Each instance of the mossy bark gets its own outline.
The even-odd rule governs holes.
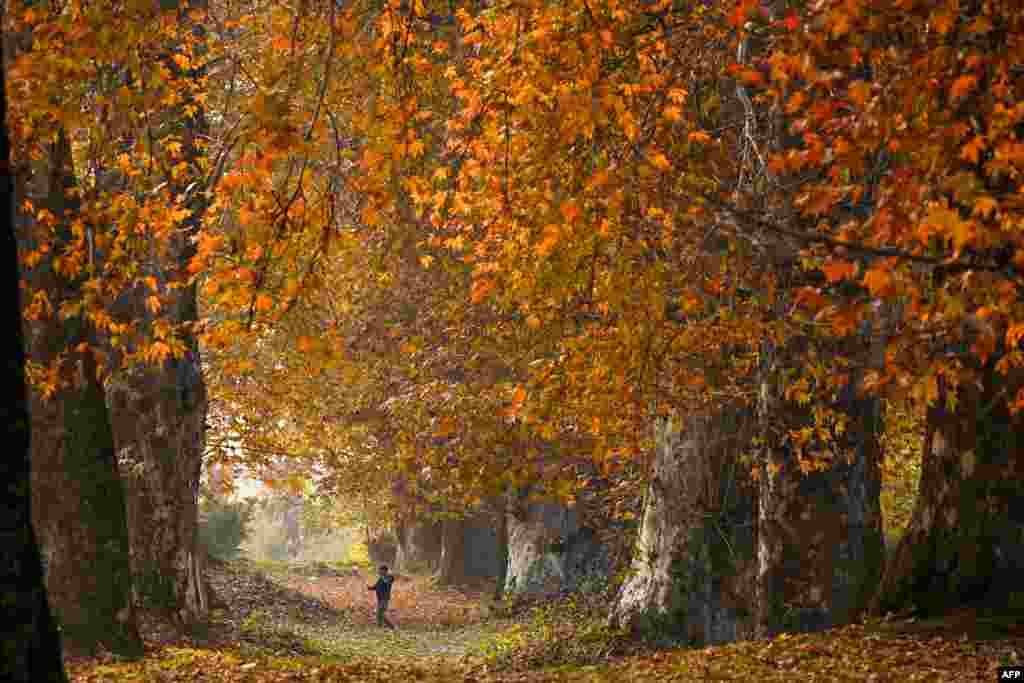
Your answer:
[[[656,443],[653,476],[647,492],[631,573],[623,585],[611,613],[611,624],[647,634],[700,645],[728,642],[752,635],[754,601],[753,582],[756,530],[756,490],[741,456],[750,444],[752,417],[748,410],[732,409],[718,413],[660,420],[655,428]]]
[[[198,505],[197,496],[203,448],[206,395],[196,356],[169,361],[161,368],[140,368],[119,378],[111,387],[110,405],[119,457],[128,495],[128,516],[131,535],[132,565],[139,603],[162,612],[173,623],[186,630],[201,624],[208,613],[208,600],[197,543],[198,527]]]
[[[1024,604],[1024,589],[1020,588],[1024,567],[1024,414],[1011,415],[1005,404],[1021,385],[1020,372],[1008,379],[1000,375],[990,366],[978,371],[977,381],[963,381],[957,392],[941,384],[938,398],[927,412],[927,426],[918,499],[908,528],[890,561],[871,608],[878,613],[911,607],[925,614],[940,614],[968,602],[983,601],[999,605]]]
[[[879,400],[859,395],[856,380],[845,386],[835,407],[848,420],[844,431],[831,445],[835,455],[825,470],[802,471],[799,458],[785,437],[787,429],[811,422],[810,408],[775,398],[762,397],[762,419],[784,427],[780,430],[762,430],[772,434],[762,452],[758,522],[758,634],[769,636],[782,631],[815,631],[852,621],[866,606],[881,574],[884,551],[880,506],[879,432],[881,425]]]
[[[78,316],[62,319],[55,314],[32,325],[28,348],[33,361],[48,367],[65,353],[62,368],[68,385],[47,401],[34,392],[31,401],[32,433],[32,486],[36,504],[33,508],[34,523],[45,552],[47,585],[67,650],[77,653],[94,653],[103,648],[128,657],[143,654],[131,599],[131,578],[124,494],[118,472],[104,386],[98,377],[94,352],[100,344],[90,323]],[[69,142],[61,132],[51,145],[45,168],[36,168],[24,187],[27,196],[33,196],[61,220],[51,238],[50,254],[59,255],[72,239],[68,223],[77,207],[71,191],[75,181]],[[82,279],[69,280],[55,271],[51,257],[26,274],[32,286],[46,292],[56,312],[64,302],[78,301]],[[20,238],[27,246],[42,237],[31,220],[23,215]]]

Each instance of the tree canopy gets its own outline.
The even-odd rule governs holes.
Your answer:
[[[57,254],[43,232],[22,257],[27,267],[49,258],[62,275],[84,277],[81,298],[53,311],[42,292],[29,293],[28,316],[84,314],[122,355],[100,359],[102,370],[137,361],[157,362],[186,352],[185,337],[200,337],[224,428],[247,443],[245,459],[258,468],[282,453],[338,473],[335,484],[412,482],[419,491],[474,503],[507,487],[540,482],[566,499],[590,476],[635,478],[644,469],[652,419],[661,414],[754,399],[765,345],[813,338],[791,365],[787,397],[824,407],[864,367],[866,388],[922,403],[937,400],[940,385],[970,381],[975,363],[995,360],[1004,373],[1022,364],[1021,253],[1021,3],[858,0],[813,3],[610,0],[459,2],[353,0],[347,3],[211,0],[186,7],[113,3],[14,3],[9,10],[23,48],[10,66],[15,157],[26,163],[63,130],[82,175],[72,241]],[[146,258],[184,230],[200,194],[210,206],[188,234],[196,253],[182,272],[153,272]],[[200,283],[202,320],[181,325],[160,313],[171,290]],[[146,324],[117,316],[116,300],[128,287],[146,287],[153,320]],[[843,431],[842,418],[819,409],[818,428],[789,435],[796,445]],[[864,339],[866,323],[884,343],[881,362],[844,352]],[[62,382],[59,364],[31,372],[44,394]],[[206,110],[209,130],[196,131],[167,113],[191,114]],[[45,231],[56,219],[30,200],[24,207]],[[1021,396],[1003,396],[1016,411]]]

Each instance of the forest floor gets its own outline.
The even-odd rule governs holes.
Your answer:
[[[215,683],[344,682],[426,682],[619,683],[629,681],[995,681],[998,665],[1024,664],[1024,614],[967,609],[943,619],[886,621],[853,625],[821,633],[792,635],[699,649],[637,643],[610,631],[602,619],[606,598],[551,600],[517,609],[491,608],[485,586],[459,592],[435,586],[429,577],[397,577],[389,616],[398,628],[392,630],[377,628],[370,573],[355,567],[294,567],[236,562],[211,567],[211,582],[220,600],[207,632],[187,638],[170,635],[148,620],[143,621],[148,654],[139,661],[122,661],[109,657],[67,660],[67,672],[74,683],[211,681]]]

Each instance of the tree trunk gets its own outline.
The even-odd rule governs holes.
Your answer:
[[[1024,414],[1010,415],[1005,401],[1017,391],[1019,378],[1014,378],[1012,386],[990,366],[981,371],[978,383],[962,382],[957,392],[941,384],[938,398],[928,411],[919,493],[909,527],[890,562],[871,608],[877,613],[911,607],[925,614],[939,614],[964,603],[983,601],[1004,605],[1021,600],[1020,578],[1024,575]]]
[[[439,566],[442,545],[441,524],[433,521],[423,522],[412,519],[401,519],[396,525],[396,534],[398,538],[396,553],[396,571],[403,573],[414,573],[435,571]]]
[[[33,507],[34,521],[45,551],[48,588],[67,650],[93,654],[101,647],[129,657],[143,654],[131,601],[131,579],[124,493],[118,473],[104,387],[97,375],[94,355],[99,343],[91,324],[79,316],[62,320],[55,314],[33,326],[29,350],[34,361],[48,367],[65,351],[69,361],[63,368],[72,374],[71,384],[46,401],[35,391],[31,401],[33,494],[40,503]],[[70,146],[62,131],[51,146],[45,202],[52,214],[61,218],[50,253],[59,255],[71,238],[66,212],[73,216],[77,205],[68,192],[74,185]],[[69,282],[54,270],[52,259],[45,259],[28,276],[32,286],[46,292],[56,312],[64,301],[78,301],[80,281]],[[33,240],[28,218],[22,239]],[[42,176],[35,177],[32,184],[45,182]],[[88,349],[76,350],[84,342]]]
[[[754,593],[751,588],[755,569],[756,489],[740,456],[750,443],[752,419],[747,412],[734,409],[717,414],[660,420],[655,427],[656,444],[653,476],[647,491],[640,531],[634,552],[633,571],[621,589],[611,614],[611,623],[637,631],[670,634],[696,645],[724,643],[751,635]]]
[[[5,550],[0,556],[0,643],[0,680],[21,683],[49,682],[63,683],[67,681],[62,665],[60,639],[50,612],[37,543],[32,524],[30,486],[30,431],[25,369],[25,353],[19,290],[18,258],[14,227],[9,142],[6,125],[6,98],[4,72],[0,68],[0,257],[6,266],[1,267],[3,285],[0,289],[0,319],[9,321],[6,332],[0,339],[0,386],[5,387],[6,399],[0,408],[0,424],[4,425],[6,453],[0,460],[0,477],[5,483],[0,494],[0,546]],[[4,18],[4,10],[0,5],[0,24]],[[0,52],[0,66],[4,62]]]
[[[466,520],[460,519],[445,519],[442,523],[442,540],[438,577],[440,585],[461,585],[465,583],[467,578],[466,565]]]
[[[183,631],[204,622],[210,609],[205,583],[202,579],[202,554],[198,545],[198,494],[204,448],[207,396],[197,341],[187,327],[199,321],[196,286],[188,283],[188,265],[198,250],[193,240],[211,203],[199,183],[202,139],[208,130],[204,107],[190,91],[185,93],[185,102],[166,113],[165,125],[177,128],[182,144],[182,159],[193,167],[188,174],[168,174],[166,182],[172,203],[185,207],[189,214],[151,263],[142,264],[162,286],[164,303],[160,320],[184,330],[185,354],[179,358],[170,358],[159,367],[141,367],[122,374],[111,386],[111,408],[119,457],[128,490],[133,571],[140,603],[158,609]],[[139,286],[120,297],[121,315],[151,326],[158,320],[144,303],[150,292]],[[186,14],[179,14],[178,32],[200,37],[195,49],[202,51],[202,26],[192,26]],[[161,59],[176,78],[186,78],[172,56],[179,46],[171,45]]]
[[[187,629],[204,621],[209,607],[204,582],[200,580],[202,567],[197,543],[198,529],[198,487],[202,458],[206,396],[197,358],[191,354],[182,359],[169,361],[163,368],[138,368],[111,384],[111,408],[122,471],[128,486],[128,506],[132,545],[132,563],[139,603],[161,611],[180,628]]]
[[[508,576],[509,550],[508,521],[508,495],[502,495],[497,500],[495,513],[497,517],[497,526],[496,530],[497,540],[497,551],[498,571],[496,579],[494,597],[495,601],[502,600]]]
[[[846,414],[848,422],[830,470],[803,473],[795,453],[785,441],[769,437],[769,445],[764,451],[761,471],[758,531],[758,634],[768,636],[784,631],[815,631],[851,621],[865,608],[879,577],[884,556],[884,545],[881,527],[879,450],[880,404],[876,398],[857,397],[856,381],[849,381],[837,408]],[[792,427],[811,418],[807,408],[767,397],[762,405],[762,419]]]
[[[597,538],[597,534],[583,524],[578,508],[569,508],[557,502],[545,501],[527,502],[523,501],[516,505],[510,505],[511,510],[507,516],[508,553],[506,591],[513,594],[546,594],[577,589],[584,579],[595,574],[607,574],[610,564],[608,554]]]

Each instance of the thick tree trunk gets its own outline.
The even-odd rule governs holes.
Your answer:
[[[161,610],[179,627],[186,630],[205,621],[209,610],[206,582],[202,580],[202,554],[198,545],[198,494],[205,440],[207,394],[202,372],[198,342],[186,328],[199,320],[196,284],[186,284],[190,275],[186,268],[198,249],[193,240],[211,203],[199,183],[202,139],[207,133],[205,107],[190,92],[180,108],[167,111],[164,126],[173,126],[181,138],[184,160],[192,165],[192,172],[165,177],[171,201],[190,212],[151,263],[144,264],[164,291],[160,321],[184,330],[185,354],[179,358],[170,358],[159,367],[134,368],[111,383],[111,407],[118,452],[128,489],[133,570],[141,603]],[[140,286],[121,297],[122,315],[148,325],[158,322],[144,303],[151,293]],[[202,52],[203,27],[193,26],[186,14],[179,14],[179,32],[200,38],[195,50]],[[162,59],[177,79],[186,77],[172,56],[179,46],[171,45]],[[191,114],[186,113],[186,105],[195,109]],[[177,3],[164,4],[169,11]]]
[[[396,524],[397,545],[395,562],[397,571],[403,573],[410,573],[431,572],[437,569],[440,561],[442,544],[441,523],[430,521],[424,522],[413,519],[405,519]]]
[[[856,382],[849,383],[838,407],[849,420],[830,470],[803,472],[791,447],[772,438],[763,453],[758,526],[758,634],[772,635],[782,631],[803,631],[818,630],[849,622],[865,608],[880,575],[884,552],[880,508],[879,430],[881,425],[879,400],[856,396]],[[792,427],[811,418],[806,408],[770,398],[762,404],[762,419]]]
[[[756,493],[748,466],[740,463],[740,455],[750,444],[752,417],[745,411],[733,410],[717,414],[660,420],[655,428],[656,441],[653,477],[647,492],[639,535],[634,554],[633,571],[622,588],[611,613],[611,623],[634,630],[674,635],[696,645],[722,643],[749,636],[753,631],[755,551]]]
[[[124,493],[118,473],[104,387],[97,377],[93,352],[99,344],[91,325],[80,317],[63,320],[56,314],[34,325],[29,346],[32,359],[45,367],[56,361],[61,353],[68,353],[64,369],[72,375],[71,384],[46,401],[35,392],[31,401],[33,494],[39,503],[33,507],[35,527],[44,548],[48,589],[67,649],[74,652],[95,653],[101,646],[121,655],[136,656],[143,654],[131,601],[131,579]],[[48,179],[40,175],[32,179],[33,186],[46,182],[44,201],[54,215],[63,217],[77,208],[67,192],[75,185],[69,144],[61,133],[51,147]],[[46,291],[56,311],[64,301],[78,301],[78,282],[70,282],[54,271],[52,259],[46,259],[27,275],[33,287]],[[51,254],[61,254],[60,241],[71,241],[69,226],[60,224],[55,236],[58,245],[51,245]],[[31,223],[26,219],[22,239],[32,242]],[[89,347],[83,351],[76,350],[82,342]]]
[[[465,583],[467,578],[466,545],[466,530],[467,524],[465,519],[445,519],[442,523],[442,536],[441,553],[438,574],[438,580],[441,585],[461,585]]]
[[[6,453],[0,460],[0,476],[4,483],[0,496],[0,545],[4,550],[0,558],[0,680],[16,683],[65,683],[67,679],[62,666],[60,640],[49,607],[38,548],[32,524],[30,486],[30,430],[25,369],[25,353],[19,290],[17,247],[13,222],[13,192],[6,119],[6,99],[4,73],[0,68],[0,251],[2,282],[0,289],[0,320],[7,320],[6,332],[0,339],[0,383],[6,394],[0,408],[0,420],[5,438]],[[5,12],[0,5],[0,25]]]
[[[209,609],[198,548],[198,487],[201,469],[206,401],[205,389],[196,355],[190,354],[179,360],[171,360],[162,368],[138,368],[111,385],[111,409],[122,472],[127,482],[133,570],[139,603],[163,612],[179,627],[186,629],[204,621]]]
[[[516,507],[507,515],[508,551],[507,576],[505,590],[512,594],[543,594],[575,590],[587,576],[606,573],[610,563],[608,556],[594,533],[581,522],[579,512],[555,502],[534,502]]]
[[[962,604],[981,600],[1005,606],[1013,593],[1021,594],[1020,584],[1024,571],[1024,414],[1010,415],[1005,402],[1016,393],[1018,377],[1012,386],[990,366],[980,373],[979,385],[969,381],[962,383],[957,393],[942,385],[937,401],[927,411],[927,428],[918,498],[909,526],[888,566],[871,608],[877,613],[911,607],[927,614],[941,613]]]
[[[465,572],[468,577],[493,579],[502,571],[501,543],[499,536],[499,531],[495,527],[494,517],[485,510],[476,510],[472,515],[466,518],[464,528],[464,556]]]

